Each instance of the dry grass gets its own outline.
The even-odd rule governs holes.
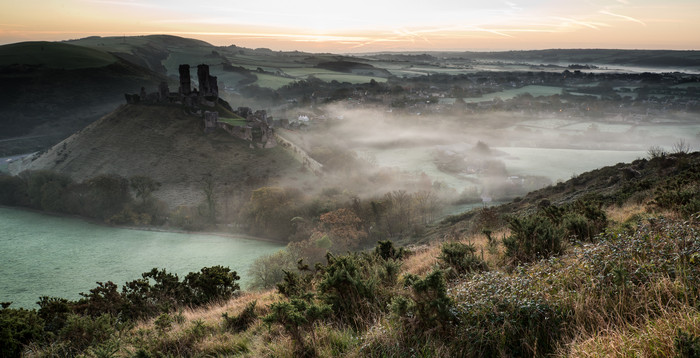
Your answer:
[[[280,298],[278,294],[277,295],[276,290],[257,291],[245,292],[240,295],[225,302],[214,304],[204,307],[193,309],[185,309],[182,313],[187,321],[200,319],[207,322],[220,320],[223,313],[227,313],[230,315],[238,315],[244,309],[246,305],[253,301],[257,301],[257,308],[265,308]]]
[[[678,355],[673,342],[679,328],[695,336],[700,336],[700,312],[691,308],[680,311],[666,313],[660,317],[647,320],[638,325],[615,329],[603,330],[595,334],[578,336],[559,354],[571,357],[669,357]]]
[[[626,222],[634,216],[637,215],[643,215],[647,213],[647,209],[645,205],[641,204],[634,204],[629,202],[621,206],[613,205],[609,207],[605,210],[608,219],[616,223],[622,223]]]
[[[509,230],[503,229],[492,233],[491,236],[498,244],[490,249],[486,235],[482,234],[464,235],[453,235],[445,239],[473,245],[476,249],[477,256],[483,259],[491,267],[496,267],[500,265],[502,260],[504,249],[501,243],[502,238],[510,234]],[[413,254],[404,260],[403,269],[404,273],[423,276],[433,270],[438,264],[438,258],[441,254],[442,242],[434,242],[434,243],[411,248]]]
[[[437,258],[440,252],[440,247],[434,243],[430,245],[425,245],[418,247],[412,248],[413,254],[404,260],[403,267],[404,273],[408,273],[416,275],[424,275],[432,270],[436,266],[438,262]]]
[[[628,202],[622,206],[612,205],[606,208],[605,211],[608,219],[614,223],[620,224],[628,221],[636,216],[639,217],[646,217],[659,216],[675,220],[679,220],[683,217],[677,212],[669,210],[658,210],[648,203],[637,204]]]
[[[180,312],[184,319],[182,324],[173,324],[173,330],[176,331],[180,328],[187,326],[187,322],[200,320],[207,324],[220,321],[223,313],[227,313],[230,315],[237,315],[244,309],[247,304],[253,301],[257,301],[257,308],[266,308],[271,303],[277,300],[279,297],[275,290],[257,291],[245,292],[225,302],[213,303],[204,307],[194,308],[187,308]],[[157,317],[140,322],[134,327],[134,330],[152,329],[157,318]]]

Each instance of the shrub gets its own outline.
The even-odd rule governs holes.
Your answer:
[[[379,296],[378,291],[378,279],[369,273],[370,263],[367,258],[356,254],[349,254],[344,256],[336,257],[328,254],[328,263],[323,269],[323,274],[318,284],[318,290],[322,295],[324,301],[332,307],[334,315],[342,321],[357,327],[363,324],[368,315],[376,311]]]
[[[679,328],[676,335],[674,338],[674,344],[677,351],[679,357],[688,358],[700,358],[700,336],[693,335],[680,329]]]
[[[315,302],[294,298],[289,301],[276,302],[270,305],[270,313],[262,319],[268,324],[280,324],[291,337],[295,347],[295,355],[304,357],[315,356],[315,344],[308,344],[304,336],[309,332],[313,333],[313,327],[316,322],[330,315],[331,309],[329,305],[313,303]],[[312,334],[312,341],[314,339]]]
[[[454,303],[451,298],[447,296],[447,292],[445,276],[443,270],[435,270],[422,279],[414,275],[407,275],[405,278],[405,285],[412,288],[410,297],[398,296],[392,301],[392,311],[399,316],[407,327],[413,332],[420,332],[419,336],[422,335],[429,335],[433,333],[445,333],[452,325],[455,318],[453,309]]]
[[[43,328],[44,324],[42,320],[36,312],[23,309],[18,309],[2,308],[0,311],[0,356],[5,357],[20,357],[24,346],[32,341],[40,339],[43,335]]]
[[[166,313],[162,313],[154,322],[156,329],[161,335],[168,331],[172,329],[172,324],[174,320],[170,315]]]
[[[445,242],[442,247],[439,259],[444,267],[453,270],[458,276],[466,273],[483,271],[488,269],[487,263],[475,255],[476,251],[474,246],[470,244],[466,244],[458,242]]]
[[[68,300],[62,298],[42,296],[37,303],[39,306],[38,315],[45,322],[44,330],[47,332],[51,332],[56,333],[63,328],[71,311],[71,307]]]
[[[394,246],[392,240],[386,240],[384,241],[378,241],[375,249],[375,253],[380,257],[385,260],[392,259],[396,260],[400,260],[404,257],[405,253],[404,247],[397,250]]]
[[[202,305],[217,300],[224,300],[232,297],[240,287],[237,282],[240,278],[235,271],[231,271],[230,268],[218,265],[216,266],[202,268],[199,272],[192,272],[187,275],[184,280],[184,284],[189,291],[188,302],[195,305]]]
[[[243,311],[238,315],[231,317],[229,317],[227,313],[223,313],[222,315],[224,322],[224,328],[235,333],[238,333],[247,330],[258,317],[258,316],[255,312],[256,304],[256,300],[246,305]]]
[[[563,232],[548,219],[538,215],[519,218],[512,218],[509,226],[511,231],[511,235],[503,239],[503,243],[506,249],[506,256],[517,262],[529,262],[554,255],[560,254],[563,250],[562,244]]]
[[[70,356],[82,351],[88,347],[94,345],[104,342],[110,338],[116,331],[116,321],[111,315],[105,314],[95,318],[87,316],[70,315],[67,320],[65,326],[59,331],[59,339],[66,343],[66,351],[71,353]]]

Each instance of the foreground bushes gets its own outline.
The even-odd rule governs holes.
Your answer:
[[[160,313],[183,307],[195,307],[230,298],[239,290],[238,275],[227,267],[214,266],[202,268],[199,272],[190,272],[182,282],[176,275],[157,269],[142,274],[142,278],[126,283],[120,293],[113,282],[101,283],[87,293],[80,293],[84,298],[73,302],[62,298],[42,297],[38,303],[39,311],[7,308],[8,304],[3,304],[3,308],[0,312],[0,347],[2,347],[2,357],[14,357],[19,356],[24,346],[30,343],[37,345],[50,344],[61,356],[74,356],[88,348],[96,346],[110,339],[129,322],[154,317]]]
[[[579,355],[584,346],[603,331],[612,335],[617,332],[648,332],[649,339],[663,341],[663,349],[656,355],[671,356],[683,352],[695,352],[700,332],[696,329],[700,274],[700,217],[683,222],[656,218],[608,231],[597,236],[594,242],[580,242],[571,245],[566,253],[517,266],[485,267],[472,246],[457,242],[445,243],[440,249],[440,258],[432,271],[424,276],[401,274],[402,259],[411,253],[395,249],[390,242],[383,241],[371,252],[327,256],[325,263],[312,268],[299,261],[295,269],[286,270],[278,291],[282,296],[270,295],[265,304],[239,304],[235,315],[226,315],[215,323],[196,321],[186,324],[180,315],[161,314],[149,331],[121,336],[146,356],[230,355],[248,351],[252,355],[326,356],[330,355],[381,356],[457,356],[474,357]],[[77,339],[52,345],[73,353],[109,348],[117,333],[102,328],[119,327],[118,320],[125,313],[101,314],[115,308],[104,305],[106,301],[93,300],[93,315],[78,316],[65,310],[65,300],[44,300],[38,316],[45,322],[51,322],[56,339],[70,334],[96,338]],[[198,302],[193,292],[205,292],[226,297],[230,290],[216,288],[226,270],[214,269],[197,273],[211,278],[179,281],[172,275],[156,270],[146,273],[148,284],[137,279],[128,293],[141,292],[145,302]],[[111,285],[102,285],[88,296],[101,299],[115,294]],[[677,331],[671,322],[655,331],[656,326],[677,316],[684,318]],[[115,300],[142,302],[116,293]],[[171,301],[160,298],[173,296],[194,298]],[[604,347],[589,344],[587,349],[606,351]],[[669,333],[669,337],[653,336],[657,331]],[[196,282],[196,289],[184,288]],[[122,354],[133,357],[133,351]],[[143,313],[154,317],[159,313]]]

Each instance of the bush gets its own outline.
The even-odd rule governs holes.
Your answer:
[[[110,315],[105,314],[95,318],[87,316],[70,315],[67,320],[65,325],[59,332],[59,339],[66,343],[65,348],[69,354],[69,356],[73,356],[89,347],[107,341],[116,331],[116,320]]]
[[[40,339],[43,335],[43,330],[44,322],[35,311],[31,311],[23,309],[18,309],[2,308],[0,311],[0,356],[5,357],[20,357],[24,346],[33,341]]]
[[[453,270],[458,276],[466,273],[483,271],[488,269],[487,263],[475,255],[476,251],[473,245],[456,242],[445,242],[442,247],[439,259],[444,267]]]
[[[700,358],[700,337],[691,334],[680,329],[679,328],[677,334],[674,338],[674,344],[677,351],[679,357],[688,358]]]
[[[414,275],[407,275],[405,278],[405,285],[412,288],[410,297],[400,296],[395,297],[392,303],[392,311],[399,316],[409,330],[409,332],[421,332],[417,336],[443,333],[447,332],[454,322],[455,317],[453,312],[454,304],[451,298],[447,296],[447,292],[445,276],[443,270],[435,270],[422,279]]]
[[[223,313],[222,315],[224,322],[224,329],[237,333],[247,330],[258,317],[258,316],[255,312],[256,304],[256,300],[246,305],[243,311],[238,315],[231,317],[229,317],[227,313]]]
[[[215,300],[225,300],[232,297],[240,287],[237,282],[240,278],[235,271],[231,271],[229,267],[218,266],[206,267],[202,268],[199,272],[192,272],[187,275],[184,280],[184,285],[188,288],[189,292],[188,302],[195,305],[200,305],[209,303]]]
[[[563,232],[548,219],[538,215],[519,218],[512,218],[509,226],[511,231],[511,235],[503,239],[503,243],[506,249],[506,256],[510,258],[516,263],[529,262],[554,255],[560,254],[563,250],[562,244]]]
[[[290,336],[295,346],[295,356],[306,357],[316,356],[314,341],[311,345],[306,342],[305,336],[308,332],[312,332],[314,324],[318,321],[330,315],[331,311],[330,306],[323,304],[319,304],[299,298],[295,298],[288,301],[277,302],[270,305],[270,313],[262,319],[268,324],[280,324]]]
[[[384,241],[378,241],[375,250],[375,254],[385,260],[391,259],[396,260],[400,260],[404,258],[405,252],[404,248],[400,248],[397,250],[394,246],[392,240],[386,240]]]
[[[68,316],[71,312],[71,307],[68,300],[62,298],[42,296],[37,303],[39,306],[38,315],[45,323],[44,330],[47,332],[51,332],[56,333],[65,326]]]
[[[318,284],[318,290],[322,295],[324,301],[332,307],[334,315],[342,321],[358,327],[366,323],[367,316],[377,311],[377,303],[380,296],[378,292],[378,279],[369,273],[368,269],[372,266],[368,259],[357,254],[352,254],[336,257],[328,254],[328,263],[323,269],[323,274]]]

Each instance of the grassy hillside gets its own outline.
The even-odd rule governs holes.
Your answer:
[[[23,169],[34,170],[47,169],[70,176],[74,180],[80,181],[102,174],[114,173],[127,177],[138,175],[147,176],[163,184],[154,195],[173,207],[180,205],[197,205],[204,197],[202,189],[204,178],[210,175],[218,190],[235,193],[251,186],[273,183],[283,177],[295,174],[300,165],[281,148],[264,149],[250,149],[250,143],[233,137],[222,130],[207,134],[203,133],[203,124],[200,117],[189,115],[178,106],[123,105],[118,109],[71,136],[26,165]]]
[[[1,156],[44,150],[124,103],[124,93],[137,93],[142,86],[153,92],[165,77],[101,51],[63,43],[33,42],[0,46],[0,95],[4,99],[0,104],[0,152]]]
[[[48,42],[23,42],[9,45],[0,46],[0,67],[15,66],[23,66],[71,70],[87,68],[103,67],[115,63],[119,58],[104,52],[84,47],[64,43]]]

